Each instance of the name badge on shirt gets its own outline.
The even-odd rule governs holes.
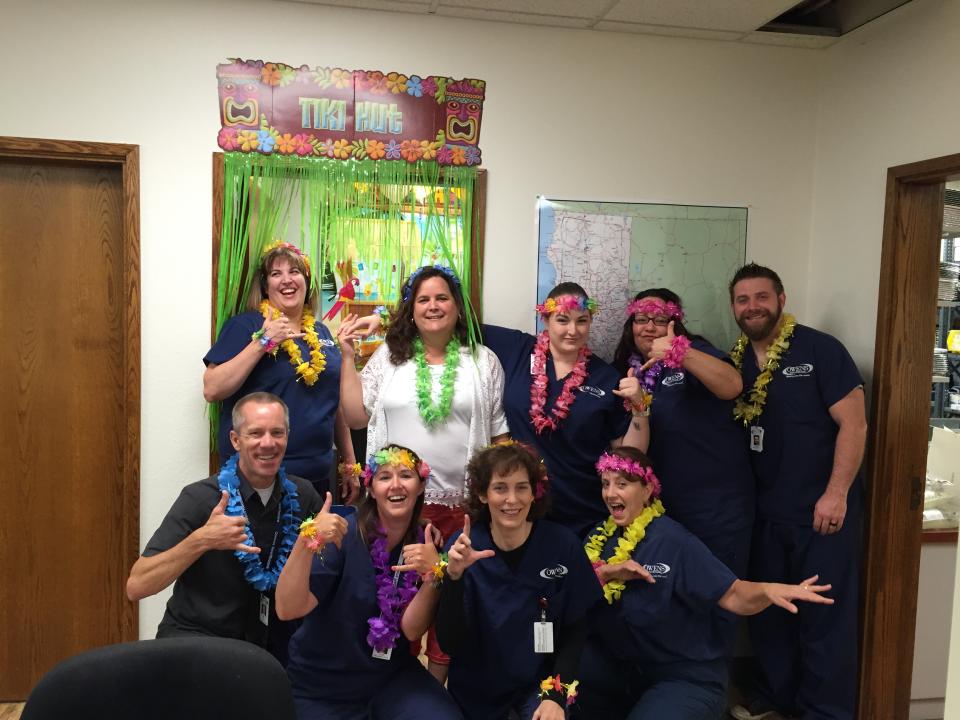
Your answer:
[[[534,653],[554,653],[553,627],[553,623],[548,621],[542,620],[534,623]]]
[[[259,620],[264,626],[268,626],[269,622],[269,612],[270,602],[269,597],[261,593],[259,605]]]
[[[372,654],[372,658],[388,661],[391,659],[392,652],[393,648],[388,648],[383,651],[380,651],[376,649],[373,649]]]
[[[750,426],[750,450],[757,452],[763,452],[763,445],[764,429],[759,426]]]

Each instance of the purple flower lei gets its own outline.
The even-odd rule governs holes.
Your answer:
[[[378,652],[383,652],[394,647],[400,636],[400,620],[405,609],[417,592],[416,583],[419,577],[415,571],[404,572],[399,582],[395,585],[393,579],[394,574],[390,569],[386,535],[382,528],[378,528],[378,533],[370,548],[370,555],[375,572],[378,605],[380,610],[380,616],[368,618],[369,631],[367,637],[367,644]]]
[[[652,395],[658,380],[664,369],[664,364],[659,361],[655,363],[645,370],[641,371],[641,367],[645,364],[645,360],[638,354],[632,353],[629,358],[628,363],[634,370],[635,375],[646,392]]]

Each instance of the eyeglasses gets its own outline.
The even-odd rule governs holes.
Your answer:
[[[633,319],[634,324],[642,326],[652,321],[656,327],[667,327],[671,319],[671,318],[664,316],[657,316],[653,317],[645,315],[635,315]]]

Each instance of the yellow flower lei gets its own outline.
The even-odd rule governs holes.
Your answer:
[[[780,332],[767,350],[766,359],[762,371],[757,377],[745,400],[743,395],[736,400],[733,413],[735,419],[740,420],[747,426],[761,415],[767,398],[767,387],[772,380],[773,373],[777,370],[782,355],[790,346],[789,340],[793,333],[797,322],[792,314],[785,313],[783,317],[784,321]],[[748,340],[742,333],[731,352],[731,357],[737,370],[741,370],[745,351]]]
[[[644,539],[647,526],[656,518],[662,515],[665,510],[660,500],[656,499],[651,505],[647,506],[633,522],[628,526],[620,539],[613,555],[607,561],[601,558],[603,549],[618,527],[610,516],[599,528],[597,532],[589,537],[584,549],[589,559],[595,566],[601,564],[618,564],[630,559],[635,548]],[[612,580],[603,585],[604,598],[610,604],[619,599],[625,587],[625,582]]]
[[[312,386],[326,367],[326,359],[321,349],[319,337],[315,328],[315,319],[311,312],[305,308],[302,317],[302,330],[305,335],[305,341],[310,349],[310,362],[305,362],[299,347],[293,339],[286,339],[279,346],[288,354],[291,365],[295,368],[296,373],[308,386]],[[270,304],[268,300],[264,300],[259,307],[261,315],[270,310],[272,319],[280,318],[281,312]]]

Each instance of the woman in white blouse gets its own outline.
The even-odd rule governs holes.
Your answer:
[[[350,428],[368,427],[367,448],[379,448],[391,443],[421,449],[421,455],[431,467],[422,515],[447,538],[462,527],[463,513],[460,507],[466,496],[465,469],[472,454],[509,432],[501,402],[504,382],[503,369],[493,352],[479,344],[472,351],[467,342],[467,325],[460,281],[450,268],[438,265],[421,267],[408,278],[401,290],[401,301],[386,332],[386,341],[371,357],[361,374],[355,371],[353,341],[359,334],[354,321],[347,319],[338,332],[343,360],[341,375],[341,409]],[[431,672],[443,682],[449,660],[440,650],[431,629],[427,651]]]

